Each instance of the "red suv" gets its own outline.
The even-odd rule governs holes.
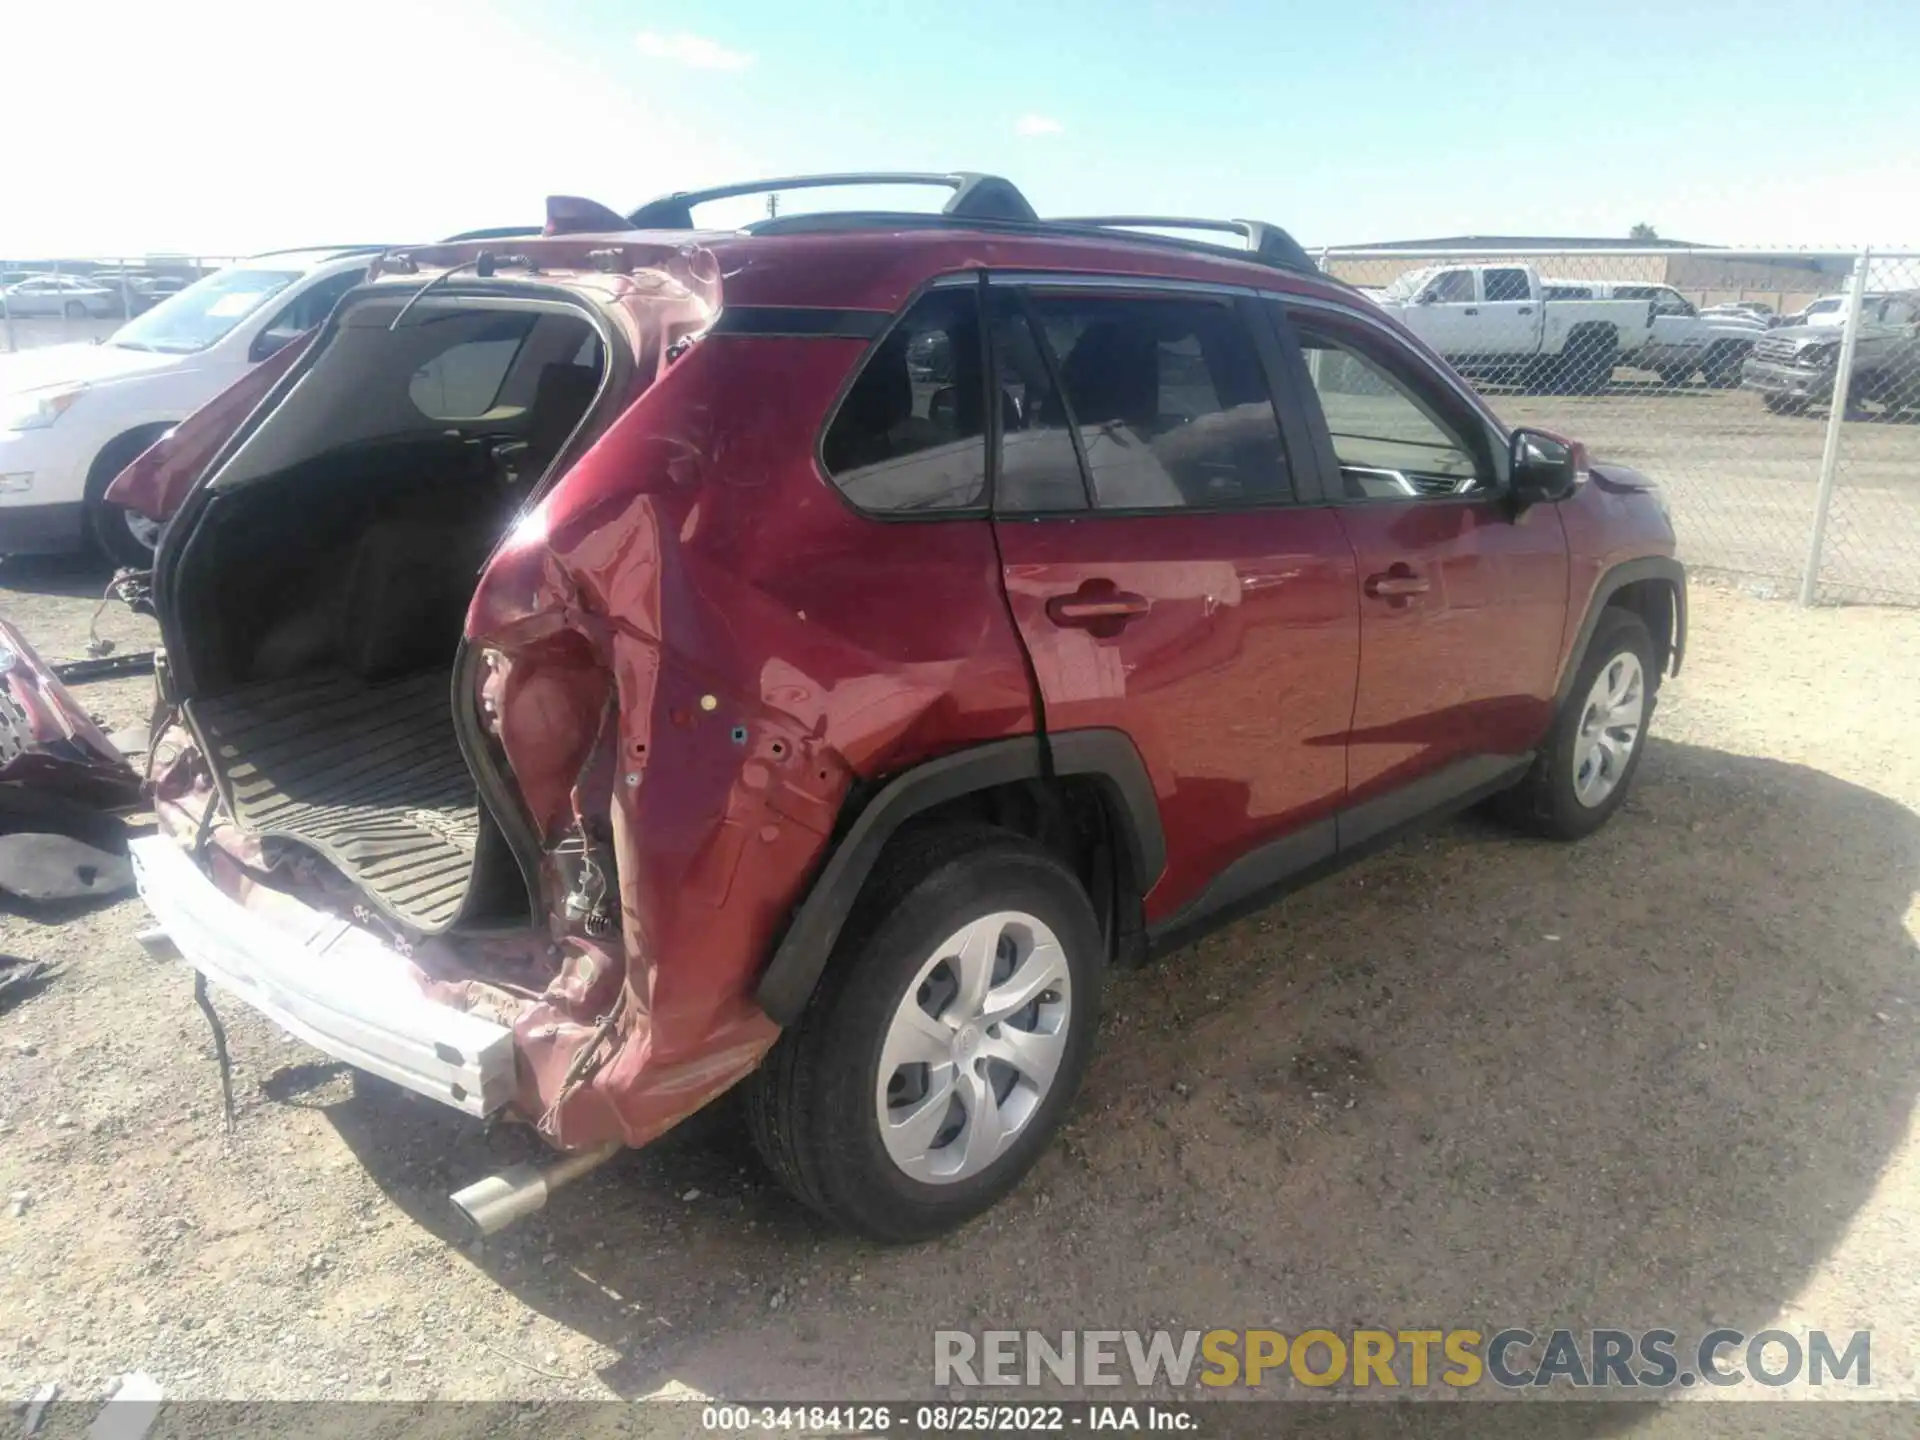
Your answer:
[[[1061,1122],[1087,1061],[1103,979],[1435,817],[1487,798],[1536,834],[1573,839],[1605,823],[1632,783],[1659,684],[1683,650],[1685,581],[1659,494],[1632,471],[1587,466],[1578,445],[1502,424],[1442,361],[1272,227],[1131,217],[1043,221],[1007,181],[959,175],[863,177],[951,186],[943,213],[786,215],[733,232],[692,228],[700,201],[821,182],[794,179],[665,198],[625,218],[580,201],[555,202],[546,234],[383,254],[310,342],[252,375],[121,476],[114,496],[168,522],[153,581],[165,641],[154,777],[164,834],[135,847],[144,892],[167,940],[198,971],[329,1053],[478,1116],[512,1112],[568,1156],[486,1179],[457,1198],[483,1230],[499,1226],[619,1146],[643,1144],[737,1084],[760,1152],[807,1204],[869,1236],[924,1238],[978,1213],[1015,1185]],[[1245,248],[1139,230],[1232,231]]]

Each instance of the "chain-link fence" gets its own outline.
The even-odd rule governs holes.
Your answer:
[[[122,325],[229,262],[228,257],[84,257],[0,259],[0,352],[105,339]]]
[[[1509,422],[1532,424],[1582,439],[1597,458],[1630,465],[1656,479],[1669,497],[1684,559],[1696,567],[1749,577],[1775,592],[1807,599],[1920,605],[1920,252],[1826,252],[1734,250],[1664,245],[1575,247],[1328,250],[1322,268],[1364,289],[1462,370]]]

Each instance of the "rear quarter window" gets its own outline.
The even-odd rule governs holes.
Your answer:
[[[832,482],[856,507],[869,512],[928,514],[977,511],[984,506],[986,490],[984,390],[977,294],[971,286],[936,289],[921,297],[867,355],[828,428],[822,443],[822,460]]]

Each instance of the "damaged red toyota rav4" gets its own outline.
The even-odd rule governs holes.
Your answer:
[[[1426,348],[1272,226],[1127,217],[1042,221],[1012,184],[988,176],[792,179],[667,197],[623,218],[584,202],[554,202],[546,234],[383,254],[317,333],[193,418],[121,476],[112,495],[168,523],[153,579],[164,644],[153,777],[162,834],[134,846],[141,887],[166,942],[206,977],[329,1054],[476,1116],[517,1115],[565,1156],[480,1181],[455,1199],[481,1229],[498,1228],[616,1148],[644,1144],[736,1085],[759,1152],[807,1205],[871,1237],[930,1237],[1007,1194],[1050,1141],[1087,1066],[1103,979],[1432,818],[1487,798],[1533,833],[1572,840],[1607,821],[1634,780],[1661,677],[1680,663],[1686,588],[1657,491],[1548,434],[1507,428]],[[732,232],[694,228],[700,202],[830,180],[947,185],[942,212],[784,215]]]

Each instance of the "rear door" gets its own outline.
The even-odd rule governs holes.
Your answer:
[[[1486,353],[1507,356],[1531,355],[1538,350],[1541,311],[1530,273],[1522,267],[1492,267],[1480,272],[1484,295],[1481,305],[1480,343],[1486,347]]]
[[[1152,779],[1165,829],[1167,868],[1146,898],[1150,926],[1230,903],[1333,848],[1333,816],[1346,794],[1345,740],[1357,663],[1358,618],[1353,559],[1334,511],[1319,502],[1313,453],[1296,404],[1275,407],[1269,377],[1284,372],[1257,301],[1210,289],[1059,281],[995,274],[990,285],[995,519],[1009,602],[1037,678],[1048,733],[1107,726],[1131,736]]]
[[[1613,287],[1611,299],[1647,302],[1650,319],[1644,344],[1639,349],[1638,356],[1650,364],[1669,364],[1695,358],[1705,349],[1705,332],[1694,317],[1693,307],[1678,292],[1663,286],[1626,285]],[[1623,344],[1631,344],[1632,336],[1623,332]]]
[[[1317,402],[1308,411],[1324,465],[1342,477],[1337,515],[1356,556],[1362,651],[1347,761],[1353,814],[1342,821],[1341,844],[1357,843],[1399,818],[1478,785],[1539,741],[1551,712],[1568,585],[1567,544],[1556,507],[1534,505],[1516,518],[1502,495],[1501,434],[1453,382],[1376,320],[1331,304],[1276,304],[1276,322],[1290,329]]]

